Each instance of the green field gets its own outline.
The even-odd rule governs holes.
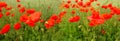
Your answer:
[[[78,3],[73,0],[72,0],[69,2],[66,0],[20,0],[20,2],[18,2],[15,0],[0,0],[0,41],[120,41],[120,0],[99,0],[92,2],[88,0],[79,1],[81,0],[79,0]],[[2,6],[6,4],[8,5],[6,6]],[[15,26],[16,23],[20,23],[18,24]],[[83,2],[83,4],[80,3],[79,2]],[[87,2],[91,2],[89,3],[87,5]],[[19,3],[21,5],[18,7]],[[75,8],[74,6],[75,3]],[[106,6],[108,7],[105,7]],[[12,8],[9,8],[10,7]],[[9,9],[11,10],[8,10]],[[28,11],[29,10],[31,11]]]

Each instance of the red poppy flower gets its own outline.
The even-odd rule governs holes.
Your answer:
[[[75,10],[71,10],[73,11],[70,13],[75,14],[76,13]]]
[[[79,0],[75,0],[76,4],[78,1]]]
[[[91,6],[91,2],[86,2],[85,6]]]
[[[90,2],[94,2],[96,0],[89,0]]]
[[[75,8],[79,8],[79,5],[77,4],[72,4],[72,6],[70,7]]]
[[[112,7],[112,3],[111,3],[107,5],[109,6],[107,7]]]
[[[59,17],[55,14],[53,14],[50,18],[50,19],[57,20],[58,18]]]
[[[74,16],[70,18],[69,21],[70,22],[78,22],[80,20],[80,16]]]
[[[120,9],[116,7],[112,7],[110,8],[111,10],[112,11],[118,15],[120,15]]]
[[[105,20],[101,19],[92,19],[94,20],[90,21],[89,26],[93,26],[91,27],[98,25],[103,24]]]
[[[103,19],[94,19],[96,20],[91,20],[93,21],[97,24],[100,25],[98,24],[102,24],[106,21]]]
[[[10,12],[6,12],[6,16],[9,16],[10,14]]]
[[[88,18],[90,21],[96,19],[102,19],[102,17],[98,14],[93,14],[92,16],[88,16]]]
[[[21,24],[19,22],[14,24],[14,28],[15,30],[19,30],[21,26]]]
[[[93,21],[97,23],[95,24],[100,24],[104,23],[104,18],[103,20],[102,16],[99,15],[99,12],[94,11],[93,13],[92,11],[92,16],[90,16],[87,18],[91,21]]]
[[[80,8],[81,13],[82,12],[86,12],[87,14],[88,10],[87,8]]]
[[[55,21],[53,19],[49,19],[49,20],[45,22],[45,25],[46,29],[50,29],[51,27],[55,25]]]
[[[86,12],[87,14],[88,10],[87,7],[84,12]]]
[[[70,8],[69,4],[64,4],[64,7],[68,9],[69,8]]]
[[[112,15],[110,14],[102,14],[101,16],[106,20],[110,19],[111,17],[112,19]]]
[[[20,2],[20,0],[15,0],[18,2]]]
[[[11,16],[14,17],[15,14],[13,12]]]
[[[25,11],[29,14],[31,14],[35,12],[35,10],[33,9],[29,9]]]
[[[60,11],[59,17],[62,18],[66,13],[66,11],[62,11],[61,13]]]
[[[23,7],[19,9],[20,14],[21,13],[25,12],[25,8]]]
[[[25,22],[29,19],[28,18],[27,14],[22,14],[24,15],[20,16],[20,20],[21,22]]]
[[[80,8],[80,11],[83,12],[86,10],[84,8]]]
[[[0,34],[4,34],[8,32],[10,29],[10,24],[7,24],[0,30]]]
[[[0,14],[0,18],[2,18],[3,14],[1,12]]]
[[[72,8],[75,8],[76,4],[72,4]]]
[[[90,11],[94,11],[95,10],[94,7],[90,7],[89,9]]]
[[[6,10],[11,10],[12,8],[12,6],[7,7],[9,6],[5,7]]]
[[[67,3],[70,4],[71,2],[71,0],[68,0]]]
[[[56,21],[57,25],[58,24],[61,22],[61,18],[58,18]]]
[[[99,19],[94,19],[93,18],[89,19],[90,21],[89,26],[94,26],[102,24],[106,21],[105,20],[101,18]]]
[[[0,11],[1,13],[2,9],[0,6]]]
[[[6,2],[0,2],[0,9],[2,7],[6,7],[7,6]]]
[[[41,12],[36,12],[34,13],[29,15],[29,18],[34,22],[38,22],[40,18],[41,14]]]
[[[25,23],[32,27],[36,26],[35,25],[35,22],[30,19],[25,22]]]
[[[80,6],[83,6],[83,2],[81,1],[80,0],[77,4]]]
[[[109,14],[111,15],[113,15],[116,14],[112,11],[111,10]]]
[[[99,12],[97,11],[92,11],[92,18],[95,19],[99,19],[100,17]]]
[[[107,9],[109,7],[104,5],[103,4],[102,8]]]
[[[20,8],[21,6],[21,4],[18,4],[17,7]]]
[[[93,11],[92,14],[93,15],[88,17],[88,18],[90,21],[89,26],[95,26],[101,24],[103,24],[105,22],[104,18],[101,18],[103,17],[99,15],[99,12],[95,11]]]
[[[95,22],[94,21],[90,21],[89,24],[89,26],[94,27],[92,26],[96,26]]]

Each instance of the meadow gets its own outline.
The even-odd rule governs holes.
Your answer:
[[[0,41],[120,41],[120,0],[0,0]]]

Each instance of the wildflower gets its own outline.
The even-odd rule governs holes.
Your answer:
[[[0,9],[2,7],[6,7],[7,6],[6,2],[0,2]]]
[[[4,34],[8,32],[10,29],[10,24],[7,24],[0,30],[0,34]]]
[[[76,4],[78,1],[79,0],[75,0]]]
[[[58,18],[56,21],[57,25],[58,24],[61,22],[61,18]]]
[[[67,3],[70,4],[71,2],[71,0],[67,0]]]
[[[33,9],[29,9],[25,11],[29,14],[31,14],[35,12],[35,10]]]
[[[34,13],[29,15],[29,19],[30,19],[34,22],[38,22],[40,18],[41,14],[41,12],[36,12]]]
[[[103,19],[94,19],[90,21],[89,26],[93,26],[91,27],[102,24],[106,21]]]
[[[9,16],[10,14],[10,12],[6,12],[6,16]]]
[[[83,6],[83,2],[81,1],[80,0],[77,4],[80,6]]]
[[[54,14],[54,15],[51,16],[50,19],[57,20],[58,18],[58,16]]]
[[[10,7],[5,7],[6,10],[11,10],[12,8],[12,6],[8,6]]]
[[[21,13],[25,12],[25,8],[23,7],[19,9],[20,14]]]
[[[55,21],[52,19],[48,19],[50,20],[46,21],[44,25],[45,25],[46,29],[49,29],[55,25]]]
[[[3,14],[1,12],[0,14],[0,18],[2,18]]]
[[[66,13],[66,11],[62,11],[61,13],[60,11],[59,17],[62,18]]]
[[[75,14],[76,13],[75,10],[71,10],[73,11],[70,13]]]
[[[102,14],[102,16],[105,20],[109,20],[108,19],[112,18],[112,15],[108,14]]]
[[[25,22],[25,23],[30,26],[33,27],[35,26],[35,22],[30,19]]]
[[[21,6],[21,4],[18,4],[17,7],[20,8]]]
[[[64,4],[64,7],[68,9],[69,8],[70,8],[69,4]]]
[[[21,22],[25,22],[29,19],[28,18],[27,14],[22,14],[24,15],[20,16],[20,20]]]
[[[96,26],[97,25],[93,22],[95,21],[90,21],[89,24],[89,26],[94,27],[92,26]]]
[[[102,8],[107,9],[108,7],[109,6],[102,5]]]
[[[95,11],[93,11],[92,14],[93,15],[88,17],[88,18],[90,21],[89,26],[94,26],[99,25],[104,23],[105,21],[99,14],[99,12]]]
[[[72,8],[75,8],[76,4],[72,4]]]
[[[2,9],[0,6],[0,11],[1,13]]]
[[[87,14],[88,10],[87,8],[80,8],[81,13],[82,12],[86,12]]]
[[[69,17],[69,22],[77,22],[81,19],[80,18],[79,16],[74,16],[70,18]]]
[[[89,7],[91,8],[88,10],[93,11],[95,10],[94,7]]]
[[[90,2],[94,2],[96,0],[89,0]]]
[[[18,2],[20,2],[20,0],[15,0]]]
[[[14,24],[14,28],[15,30],[19,30],[21,26],[21,24],[19,22]]]
[[[112,7],[109,9],[118,15],[120,15],[120,9],[116,7]]]
[[[15,14],[13,12],[11,16],[14,17]]]
[[[86,2],[85,6],[91,6],[91,2]]]
[[[99,12],[97,11],[92,11],[92,18],[95,19],[99,19],[100,17]]]
[[[108,7],[112,7],[112,6],[111,2],[109,5],[108,3]]]

